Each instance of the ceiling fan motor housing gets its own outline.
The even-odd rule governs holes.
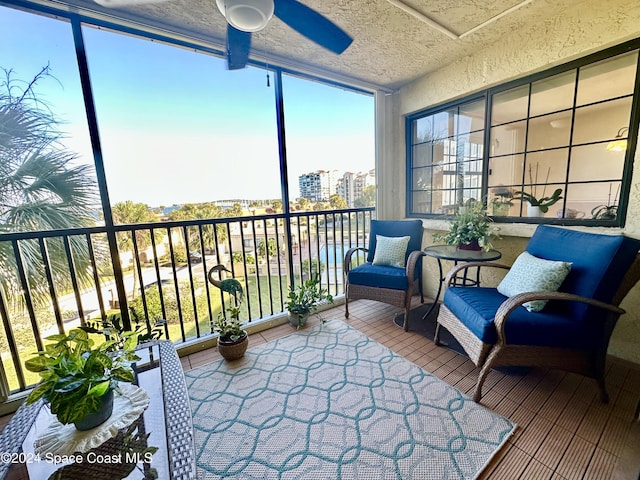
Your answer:
[[[229,24],[239,30],[247,32],[256,32],[263,29],[274,14],[274,0],[216,0],[218,8]]]

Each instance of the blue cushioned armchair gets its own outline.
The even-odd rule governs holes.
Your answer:
[[[474,392],[474,400],[479,402],[483,383],[491,368],[502,366],[539,366],[576,372],[597,379],[601,398],[605,404],[608,400],[604,379],[605,363],[609,340],[619,316],[625,311],[617,307],[640,277],[639,241],[622,235],[604,235],[539,225],[526,248],[527,253],[541,259],[570,262],[572,267],[557,292],[526,292],[507,297],[498,292],[498,288],[453,286],[455,274],[472,265],[482,268],[511,268],[497,263],[460,264],[447,274],[447,287],[439,313],[434,342],[439,345],[440,328],[445,327],[463,347],[472,361],[481,369]],[[522,305],[537,298],[550,300],[540,312],[531,312]]]
[[[345,290],[345,317],[349,318],[349,301],[357,299],[368,299],[382,302],[404,308],[404,330],[408,331],[408,319],[412,295],[419,292],[423,303],[421,271],[423,225],[421,220],[402,220],[394,221],[372,220],[371,224],[368,248],[360,247],[349,249],[346,253],[344,262]],[[377,265],[373,263],[376,250],[378,235],[384,237],[410,237],[404,257],[404,267],[400,267],[385,265]],[[352,255],[358,251],[363,251],[367,253],[366,262],[351,269]]]

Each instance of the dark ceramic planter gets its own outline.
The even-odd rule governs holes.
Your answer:
[[[111,416],[113,409],[114,390],[110,388],[101,398],[101,403],[98,411],[89,413],[84,417],[74,423],[77,430],[84,431],[92,429],[102,424]]]
[[[305,326],[310,314],[308,313],[302,314],[298,314],[289,312],[288,314],[288,318],[289,322],[293,327],[300,328],[304,326]]]
[[[477,239],[473,239],[470,244],[461,244],[463,243],[458,244],[457,248],[460,250],[464,250],[479,251],[481,250],[481,246],[479,244]]]

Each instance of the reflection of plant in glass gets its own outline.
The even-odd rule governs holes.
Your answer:
[[[620,190],[620,186],[619,184],[612,204],[611,201],[611,184],[609,190],[608,200],[607,204],[598,205],[591,210],[592,219],[603,220],[615,220],[617,216],[618,204],[617,206],[619,192]]]
[[[491,189],[494,196],[491,201],[492,211],[494,216],[506,216],[509,212],[509,208],[513,205],[513,201],[512,201],[514,193],[512,189],[505,187],[500,186]]]
[[[537,198],[538,176],[538,163],[536,163],[534,177],[532,165],[529,165],[529,182],[532,186],[532,192],[530,193],[523,191],[516,191],[512,199],[521,199],[528,202],[531,206],[535,206],[539,207],[541,212],[546,213],[550,207],[562,199],[562,189],[559,188],[554,191],[551,196],[545,196],[548,181],[550,173],[550,166],[548,169],[541,197]]]

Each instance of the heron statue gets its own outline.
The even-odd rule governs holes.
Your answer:
[[[224,292],[228,293],[233,296],[237,303],[242,301],[244,297],[244,292],[241,284],[236,278],[230,278],[219,280],[214,277],[214,272],[218,272],[218,276],[221,278],[222,270],[231,273],[224,265],[218,264],[210,269],[208,273],[208,279],[210,283]]]

